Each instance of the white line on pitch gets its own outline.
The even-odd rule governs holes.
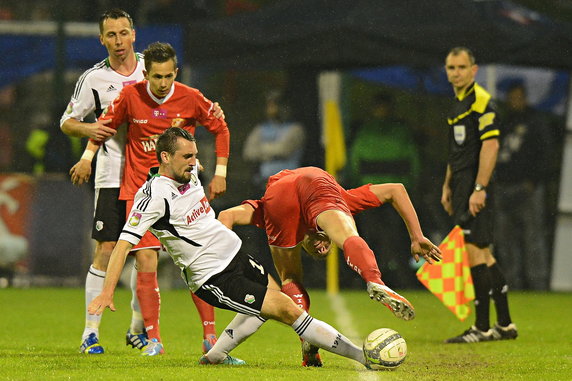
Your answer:
[[[339,328],[340,332],[350,339],[359,346],[363,344],[363,339],[356,330],[352,322],[352,317],[346,305],[344,298],[337,294],[327,294],[333,310],[336,311],[336,323]],[[371,371],[365,371],[364,366],[352,361],[356,369],[361,370],[359,373],[359,380],[368,381],[378,380],[376,373]]]

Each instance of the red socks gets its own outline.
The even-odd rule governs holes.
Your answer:
[[[373,252],[362,238],[358,236],[353,236],[347,239],[346,239],[343,245],[344,256],[349,267],[355,271],[367,282],[376,282],[374,283],[384,284],[381,280],[381,274],[377,264],[375,256]]]
[[[295,282],[291,282],[282,286],[281,291],[290,297],[295,303],[306,311],[309,311],[310,305],[310,298],[307,292],[304,287],[300,284]]]
[[[215,316],[214,307],[207,303],[191,292],[192,298],[195,304],[197,310],[200,316],[201,321],[203,329],[203,338],[207,338],[208,335],[216,335],[215,322]]]
[[[149,339],[156,338],[160,343],[161,341],[159,324],[160,304],[160,298],[159,289],[156,272],[138,272],[137,277],[137,294],[146,331]]]

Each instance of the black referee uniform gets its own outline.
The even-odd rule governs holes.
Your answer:
[[[473,82],[464,93],[457,96],[448,115],[449,135],[449,152],[448,163],[451,169],[452,176],[451,181],[453,217],[456,224],[460,223],[465,230],[465,240],[479,247],[486,247],[493,242],[494,206],[494,199],[492,185],[492,178],[487,187],[487,195],[486,206],[476,217],[467,222],[462,222],[463,216],[467,216],[469,205],[469,198],[474,190],[479,164],[479,157],[483,140],[498,139],[500,135],[498,117],[491,96],[484,88]]]

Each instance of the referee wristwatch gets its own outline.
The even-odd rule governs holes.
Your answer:
[[[474,191],[479,192],[485,190],[486,190],[486,186],[482,185],[483,184],[476,183],[474,189]]]

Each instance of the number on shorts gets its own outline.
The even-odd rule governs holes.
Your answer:
[[[260,271],[263,276],[264,274],[264,270],[263,266],[259,264],[252,259],[249,259],[250,264],[255,268],[256,268]]]

